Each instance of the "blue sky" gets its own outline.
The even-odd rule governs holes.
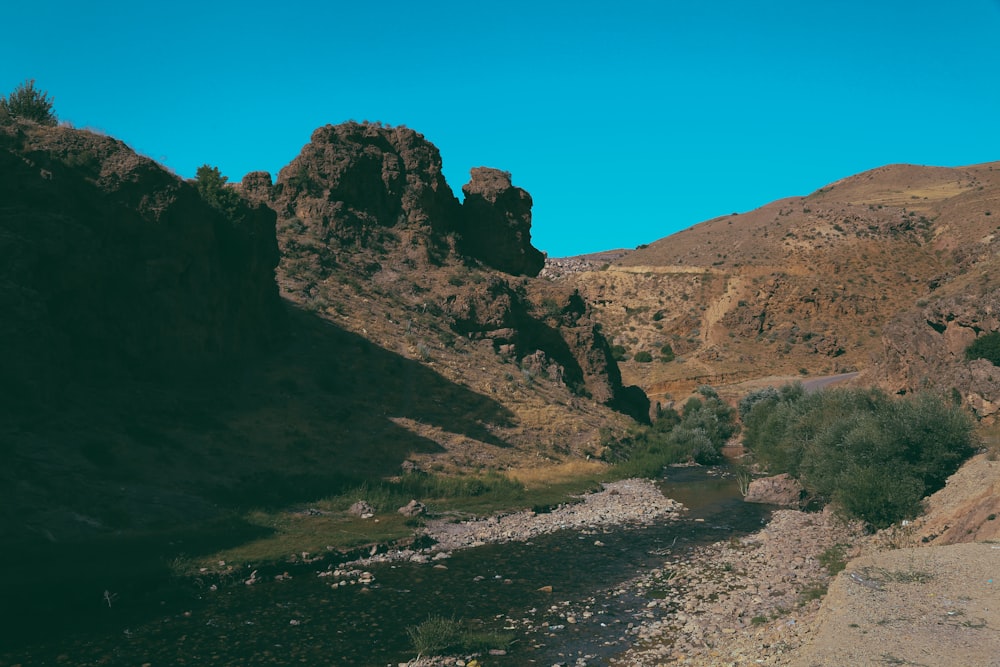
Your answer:
[[[806,194],[832,181],[879,165],[903,162],[954,167],[1000,159],[1000,0],[849,0],[821,3],[795,1],[509,1],[363,2],[68,2],[49,0],[43,12],[22,1],[3,8],[4,35],[0,42],[0,91],[7,92],[30,77],[53,97],[59,119],[110,134],[188,178],[205,162],[219,167],[232,181],[255,169],[276,173],[296,155],[317,126],[354,119],[403,124],[422,133],[441,150],[446,176],[457,196],[474,166],[501,167],[534,197],[533,244],[555,257],[648,243],[717,215],[746,211],[782,197]]]

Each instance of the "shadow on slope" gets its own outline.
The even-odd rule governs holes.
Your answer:
[[[243,366],[157,384],[132,380],[111,384],[68,377],[58,405],[37,403],[15,414],[5,407],[1,440],[7,464],[0,473],[0,568],[15,574],[4,583],[5,606],[20,611],[15,636],[27,641],[53,631],[53,613],[67,631],[85,630],[103,622],[88,617],[178,596],[169,568],[172,559],[213,552],[261,537],[262,529],[242,519],[253,508],[284,506],[334,495],[363,482],[398,473],[410,453],[439,451],[441,446],[392,423],[391,418],[406,417],[498,446],[507,446],[489,430],[511,424],[512,414],[498,403],[448,381],[431,370],[286,304],[289,311],[288,336],[279,348]],[[113,607],[102,597],[105,590],[117,595]]]

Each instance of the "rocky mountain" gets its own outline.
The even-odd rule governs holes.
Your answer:
[[[517,426],[502,437],[524,447],[573,452],[596,451],[598,426],[609,417],[600,406],[607,406],[641,420],[648,420],[648,403],[640,390],[624,387],[609,348],[587,304],[571,289],[534,278],[544,265],[543,255],[530,244],[531,197],[511,182],[511,174],[486,167],[473,169],[461,204],[442,176],[440,154],[422,135],[403,127],[350,123],[317,129],[308,143],[271,186],[266,175],[248,174],[242,185],[249,198],[270,205],[278,214],[278,236],[282,258],[276,275],[286,298],[388,349],[427,365],[451,380],[496,398],[515,413]],[[411,422],[409,427],[443,443],[451,438]],[[445,447],[460,458],[469,456],[468,450]]]
[[[240,187],[247,201],[228,211],[209,204],[194,186],[112,138],[69,128],[7,120],[0,124],[0,283],[1,322],[0,429],[6,465],[0,469],[0,539],[36,544],[218,520],[234,510],[306,500],[399,472],[402,464],[444,468],[501,468],[597,452],[602,428],[622,429],[649,416],[644,393],[625,386],[591,309],[572,289],[536,278],[544,258],[530,243],[530,197],[499,170],[475,169],[461,204],[443,179],[438,150],[413,130],[355,123],[321,128],[274,184],[264,172],[247,175]]]
[[[985,360],[966,362],[963,349],[976,337],[996,330],[998,223],[1000,208],[1000,162],[959,168],[945,168],[893,165],[846,178],[806,196],[781,200],[750,212],[713,219],[600,264],[587,258],[550,260],[543,274],[573,286],[594,306],[609,338],[624,349],[627,360],[622,365],[625,380],[643,387],[653,400],[670,400],[701,384],[728,386],[764,376],[791,378],[862,371],[861,381],[877,382],[892,392],[912,391],[927,386],[958,393],[983,416],[996,412],[998,370]]]

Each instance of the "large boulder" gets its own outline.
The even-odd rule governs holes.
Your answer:
[[[787,473],[783,473],[775,476],[756,479],[750,482],[744,500],[748,502],[793,507],[799,507],[805,494],[804,490],[801,484]]]

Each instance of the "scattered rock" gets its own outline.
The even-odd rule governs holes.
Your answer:
[[[361,516],[363,517],[367,515],[369,517],[373,516],[375,512],[375,508],[365,501],[362,500],[355,503],[348,509],[348,513],[357,516]]]
[[[423,504],[414,499],[410,501],[407,505],[398,509],[399,513],[407,517],[413,517],[425,514],[426,508]]]

